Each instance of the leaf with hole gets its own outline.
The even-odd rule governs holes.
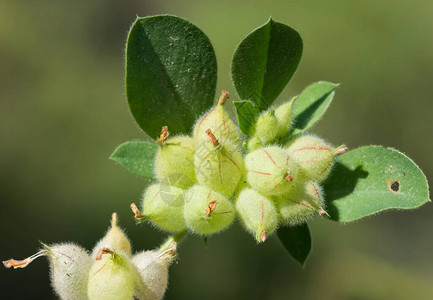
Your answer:
[[[327,82],[317,82],[310,85],[302,91],[296,100],[293,119],[294,119],[293,132],[294,135],[304,132],[318,122],[324,114],[332,101],[335,94],[335,90],[338,84]]]
[[[411,209],[416,208],[429,201],[429,191],[426,177],[416,164],[404,154],[394,149],[380,146],[365,146],[350,151],[340,156],[329,178],[325,182],[324,187],[326,198],[327,210],[332,220],[343,222],[349,222],[389,209]]]
[[[158,147],[156,143],[144,141],[129,141],[131,142],[126,142],[118,146],[110,157],[110,159],[118,163],[124,167],[129,171],[134,174],[142,176],[148,178],[154,178],[154,163],[156,154]]]
[[[161,130],[162,126],[168,126],[172,134],[183,133],[189,133],[196,119],[211,107],[214,101],[216,85],[217,72],[216,57],[212,46],[207,36],[197,27],[185,20],[174,16],[162,15],[137,19],[129,32],[126,49],[126,93],[131,112],[139,126],[152,138],[157,137]]]
[[[231,69],[232,79],[238,94],[242,100],[250,100],[258,107],[260,111],[264,110],[272,104],[285,87],[295,72],[301,59],[303,47],[302,40],[298,32],[292,28],[284,24],[276,22],[270,19],[267,23],[251,32],[238,46],[233,56]]]
[[[311,250],[311,237],[308,225],[305,223],[300,225],[292,226],[283,226],[279,227],[277,231],[277,235],[279,239],[283,246],[290,255],[303,266],[307,259]]]

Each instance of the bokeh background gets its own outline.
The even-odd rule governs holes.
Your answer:
[[[44,0],[34,1],[0,1],[0,259],[23,258],[35,253],[41,242],[75,241],[90,250],[108,228],[111,212],[116,211],[136,250],[155,248],[166,236],[146,224],[135,226],[128,204],[137,202],[147,182],[127,172],[107,158],[117,145],[127,140],[148,138],[135,124],[128,110],[124,88],[124,45],[129,27],[137,16],[167,13],[184,17],[200,27],[210,38],[216,50],[219,70],[218,90],[227,89],[236,98],[229,74],[231,55],[243,36],[266,21],[270,16],[297,29],[304,39],[304,54],[297,73],[278,101],[286,100],[314,81],[325,80],[341,83],[330,110],[313,131],[335,144],[345,143],[351,148],[369,144],[380,144],[397,148],[415,160],[432,181],[433,175],[432,153],[433,145],[433,39],[433,4],[431,0],[341,1],[337,0],[257,1],[204,1],[200,0],[180,1],[97,0],[89,1]],[[433,299],[433,206],[429,203],[416,211],[391,211],[353,223],[343,225],[331,221],[316,219],[312,221],[313,251],[304,270],[287,255],[274,236],[260,246],[236,224],[222,234],[210,238],[207,248],[201,239],[189,237],[180,246],[179,261],[171,267],[168,299]],[[23,271],[0,268],[0,299],[57,299],[50,288],[48,263],[40,258]]]

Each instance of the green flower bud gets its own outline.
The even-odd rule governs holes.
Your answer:
[[[169,186],[161,183],[159,184],[153,184],[146,189],[143,199],[143,214],[136,214],[136,218],[144,220],[146,219],[151,221],[155,225],[161,229],[171,232],[185,230],[186,225],[183,214],[185,199],[185,190],[173,186]]]
[[[252,136],[249,140],[248,138],[247,147],[246,147],[249,151],[253,151],[264,147],[264,144],[261,139],[255,136]]]
[[[303,135],[287,143],[286,146],[290,154],[298,163],[301,167],[305,175],[309,180],[321,182],[328,176],[334,163],[334,159],[336,155],[347,151],[346,147],[342,146],[336,149],[334,149],[320,138],[312,135]]]
[[[166,290],[168,282],[168,268],[170,264],[176,256],[176,244],[174,241],[170,248],[163,252],[159,251],[143,251],[134,255],[131,262],[137,267],[139,279],[143,284],[136,291],[135,298],[142,300],[157,300],[162,299]]]
[[[135,287],[134,280],[134,266],[129,261],[127,257],[119,252],[113,251],[107,248],[102,248],[98,254],[90,269],[88,285],[88,300],[132,299]]]
[[[304,223],[313,216],[317,214],[323,215],[327,213],[324,211],[323,193],[321,187],[316,183],[309,181],[301,189],[297,190],[290,194],[276,198],[277,206],[283,223],[293,225]]]
[[[230,201],[221,194],[203,186],[195,185],[188,190],[188,197],[184,209],[184,215],[188,228],[195,233],[206,235],[218,232],[228,227],[234,219],[235,213],[234,208]]]
[[[269,199],[261,195],[250,187],[242,190],[236,202],[236,210],[247,230],[251,232],[258,242],[264,242],[269,234],[274,232],[278,225],[278,215],[273,202]]]
[[[219,101],[218,105],[213,108],[202,117],[198,120],[194,127],[193,132],[193,137],[199,141],[207,141],[208,139],[207,130],[211,130],[215,136],[221,143],[226,144],[232,144],[236,147],[241,147],[241,140],[238,128],[228,115],[223,106],[226,99],[228,99],[228,93],[225,91],[223,91]]]
[[[206,186],[213,190],[222,194],[227,197],[232,196],[241,177],[244,169],[243,166],[243,159],[241,153],[234,147],[229,144],[220,144],[219,142],[210,130],[208,130],[208,141],[204,141],[197,147],[194,162],[197,180],[200,185]]]
[[[179,136],[168,138],[169,134],[167,126],[164,126],[162,130],[160,139],[157,141],[160,146],[157,152],[155,160],[155,173],[159,181],[163,182],[167,184],[182,188],[187,188],[196,183],[193,160],[194,158],[194,152],[196,144],[195,140],[186,136]]]
[[[279,106],[275,111],[275,115],[278,121],[278,136],[280,137],[284,137],[290,130],[293,117],[293,108],[296,97],[293,97],[291,100]]]
[[[261,114],[256,121],[255,125],[252,132],[251,136],[256,137],[261,140],[262,144],[265,145],[273,141],[277,137],[279,130],[279,124],[276,116],[275,115],[275,109],[271,108]]]
[[[111,226],[108,230],[105,236],[97,243],[92,251],[91,258],[95,259],[98,252],[101,248],[107,248],[124,253],[125,255],[130,256],[131,254],[131,247],[130,242],[126,236],[122,229],[117,226],[118,217],[117,219],[117,212],[112,214]]]
[[[285,150],[276,146],[269,146],[271,147],[262,148],[248,154],[245,158],[245,165],[247,172],[247,181],[249,185],[257,191],[266,196],[275,195],[280,195],[288,193],[298,185],[303,183],[304,179],[299,166],[289,155]]]
[[[12,259],[2,263],[8,268],[12,267],[17,268],[24,268],[35,259],[41,256],[48,256],[50,261],[52,286],[61,299],[87,299],[87,294],[88,274],[92,261],[86,250],[79,246],[71,243],[67,243],[63,244],[57,244],[50,246],[44,245],[44,249],[33,255],[23,260],[19,261]]]

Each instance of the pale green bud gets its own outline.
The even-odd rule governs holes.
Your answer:
[[[301,167],[307,179],[314,181],[322,182],[330,174],[336,155],[347,151],[346,147],[342,146],[336,149],[334,149],[319,137],[311,135],[303,135],[290,141],[285,145],[290,154],[298,163]]]
[[[142,300],[157,300],[162,299],[166,290],[168,283],[168,268],[170,264],[176,257],[176,243],[172,242],[170,248],[163,252],[154,250],[152,251],[143,251],[136,254],[132,257],[132,262],[138,269],[138,278],[142,283],[136,291],[135,294],[135,298]]]
[[[213,108],[202,117],[198,120],[194,127],[193,132],[193,138],[197,139],[199,142],[208,140],[207,130],[211,130],[217,139],[220,143],[227,144],[232,144],[236,147],[241,148],[241,140],[238,128],[227,113],[224,108],[224,104],[226,99],[228,99],[228,93],[225,91],[223,91],[219,101],[218,105]]]
[[[143,199],[143,212],[141,216],[136,214],[136,218],[150,220],[153,224],[162,229],[168,231],[179,231],[184,230],[186,226],[183,214],[185,199],[185,195],[186,191],[176,187],[166,185],[161,183],[159,184],[153,184],[146,189]]]
[[[135,290],[134,273],[134,266],[129,261],[127,257],[121,253],[105,248],[103,248],[98,254],[90,269],[88,287],[88,300],[105,300],[132,299]]]
[[[71,243],[66,243],[62,244],[55,244],[51,246],[44,245],[44,249],[33,255],[23,260],[19,261],[12,259],[2,263],[8,268],[24,268],[35,259],[41,256],[48,256],[50,261],[51,275],[52,286],[61,299],[72,299],[83,300],[87,299],[87,288],[89,271],[92,261],[86,250],[79,246]]]
[[[293,108],[296,97],[293,97],[291,100],[279,106],[275,111],[275,115],[278,121],[278,135],[279,137],[283,137],[290,131],[293,118]]]
[[[242,190],[236,202],[236,210],[247,230],[250,231],[258,242],[264,242],[268,236],[274,232],[278,225],[278,214],[273,202],[269,199],[263,196],[251,188],[247,188]]]
[[[160,146],[157,152],[155,160],[155,173],[159,181],[163,182],[167,184],[182,188],[187,188],[196,183],[193,160],[194,160],[194,154],[196,143],[194,139],[186,136],[176,136],[168,139],[169,134],[168,129],[165,125],[162,130],[160,139],[157,141]]]
[[[97,242],[97,243],[93,249],[91,255],[92,259],[95,259],[98,252],[101,248],[107,248],[124,253],[125,255],[130,256],[131,254],[131,245],[129,240],[121,228],[118,227],[117,222],[118,222],[117,213],[113,213],[112,216],[111,225],[106,234],[101,240]]]
[[[276,198],[277,206],[283,223],[293,225],[304,223],[313,216],[318,214],[322,215],[326,214],[324,207],[322,188],[316,182],[309,181],[304,184],[303,188],[297,190],[290,194]]]
[[[249,151],[253,151],[264,147],[264,144],[261,139],[255,136],[252,136],[249,140],[248,138],[247,148]]]
[[[228,227],[234,219],[235,213],[234,208],[230,201],[221,194],[203,186],[195,185],[188,190],[188,197],[184,209],[184,215],[188,228],[195,233],[206,235],[218,232]]]
[[[242,175],[244,170],[243,163],[243,159],[241,154],[236,148],[229,144],[221,144],[216,138],[210,130],[208,130],[208,141],[202,141],[197,147],[194,162],[197,180],[200,185],[206,186],[215,191],[218,192],[227,197],[232,196]]]
[[[257,138],[261,140],[262,144],[265,145],[271,142],[276,139],[279,131],[279,124],[276,116],[275,115],[275,111],[272,107],[259,116],[253,128],[252,136]]]
[[[257,191],[266,196],[275,195],[280,195],[288,193],[304,182],[304,178],[301,172],[299,166],[293,158],[289,156],[288,152],[283,149],[276,146],[269,146],[250,153],[245,157],[245,165],[247,172],[247,181],[249,185]]]

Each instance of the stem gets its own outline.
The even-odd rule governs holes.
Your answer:
[[[167,250],[172,247],[171,246],[172,242],[178,243],[186,236],[187,232],[186,230],[185,230],[168,237],[163,244],[159,247],[158,251],[161,252],[163,252]]]

